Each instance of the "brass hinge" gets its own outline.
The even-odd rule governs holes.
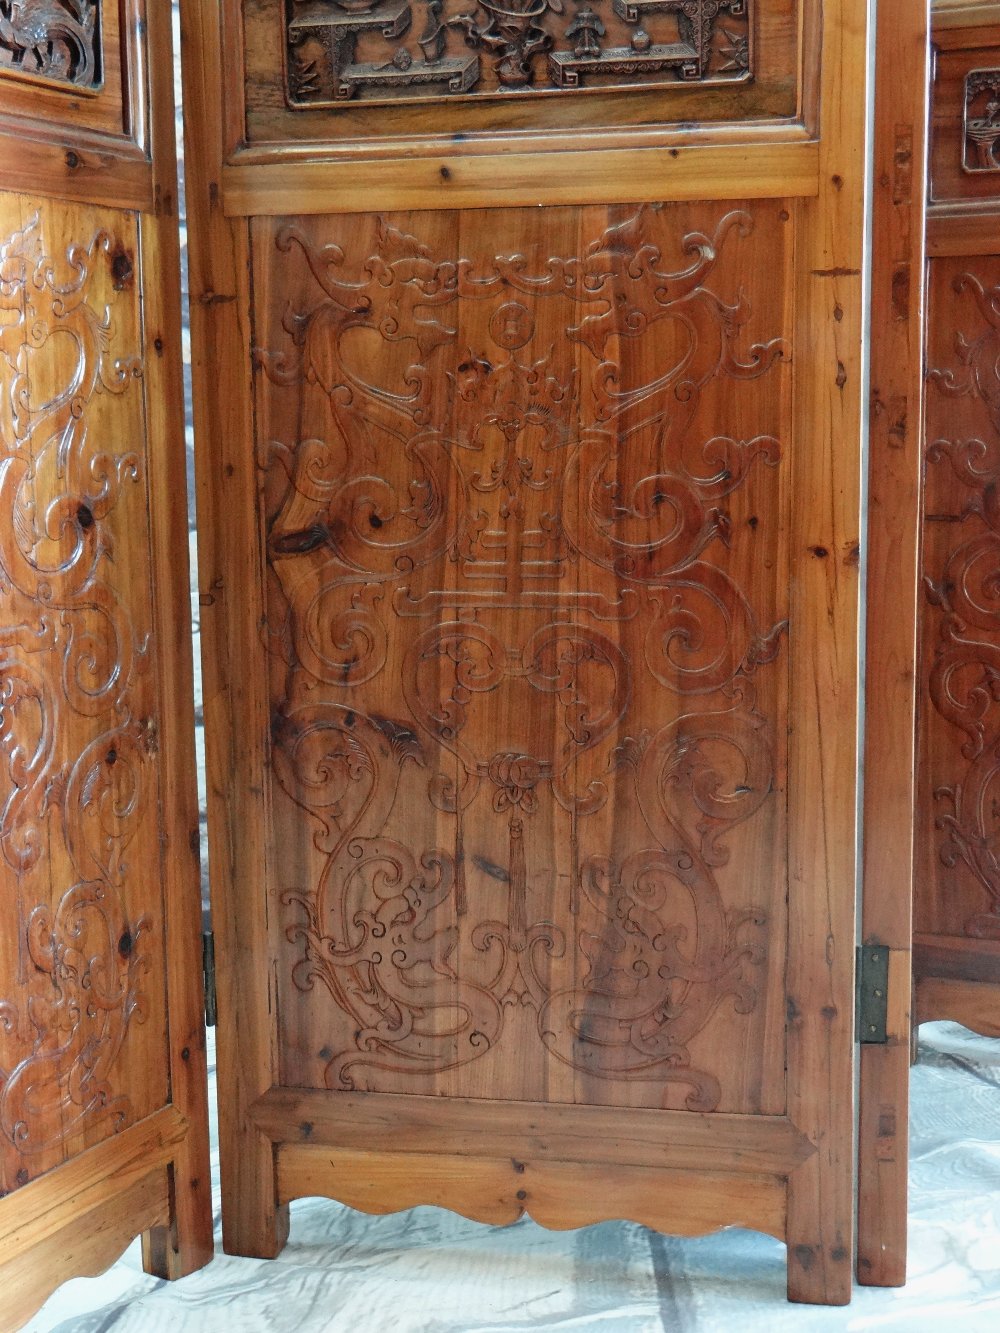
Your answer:
[[[887,1044],[889,949],[886,945],[871,944],[858,947],[856,968],[857,988],[857,1041],[862,1044]]]
[[[202,934],[205,1002],[205,1018],[206,1026],[213,1027],[217,1025],[217,1003],[214,935],[212,931],[207,931]]]

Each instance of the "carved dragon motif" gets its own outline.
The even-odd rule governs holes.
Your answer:
[[[422,241],[380,220],[376,247],[360,263],[293,223],[276,234],[279,254],[298,252],[320,291],[310,309],[286,313],[287,346],[254,354],[272,383],[326,397],[331,435],[261,448],[269,492],[270,642],[289,668],[275,707],[272,760],[282,791],[315,821],[324,867],[318,884],[285,892],[300,991],[321,985],[349,1018],[354,1040],[329,1054],[328,1085],[366,1088],[383,1073],[417,1076],[461,1069],[503,1042],[509,1005],[534,1010],[538,1040],[553,1059],[596,1079],[682,1086],[688,1107],[711,1110],[721,1098],[718,1077],[692,1063],[689,1045],[727,999],[745,1013],[757,1003],[763,913],[726,907],[716,874],[729,858],[722,834],[760,811],[773,791],[772,725],[755,708],[754,673],[778,656],[784,623],[761,627],[746,593],[708,551],[732,540],[724,502],[755,470],[776,468],[782,452],[772,435],[689,444],[702,395],[713,381],[763,377],[787,352],[779,338],[740,349],[747,299],[724,300],[706,284],[728,239],[751,234],[750,217],[732,211],[711,232],[678,236],[681,264],[666,263],[651,209],[624,216],[575,257],[498,254],[487,264],[438,256]],[[572,858],[565,917],[536,916],[532,904],[549,876],[527,836],[542,809],[564,822]],[[451,840],[421,848],[400,837],[394,813],[417,777]],[[588,820],[607,807],[613,786],[636,814],[627,850],[588,850]],[[683,705],[651,731],[637,699],[641,680]],[[628,348],[664,323],[651,378],[629,373]],[[371,353],[373,337],[413,353],[398,384]],[[494,819],[496,855],[470,859],[466,829]],[[463,342],[464,310],[477,310],[497,352]],[[564,336],[550,348],[536,331],[546,307],[558,308]],[[405,710],[388,719],[364,704],[378,682]],[[398,683],[385,681],[390,639],[405,638]],[[484,914],[484,885],[503,886],[506,914]],[[572,985],[559,961],[580,958]],[[531,718],[551,717],[541,736]]]

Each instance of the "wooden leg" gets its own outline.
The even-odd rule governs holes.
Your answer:
[[[274,1150],[271,1142],[258,1133],[248,1134],[237,1144],[236,1163],[227,1163],[224,1149],[222,1166],[223,1204],[223,1248],[226,1254],[259,1258],[275,1258],[285,1246],[289,1232],[289,1210],[287,1204],[278,1205],[275,1175]]]
[[[799,1167],[789,1179],[787,1217],[787,1294],[789,1302],[831,1305],[847,1305],[852,1296],[852,1203],[849,1179],[836,1162],[826,1162],[821,1149]]]
[[[857,1278],[862,1285],[893,1287],[906,1284],[907,1219],[908,1071],[911,1045],[908,1032],[904,1030],[896,1041],[886,1045],[862,1046],[860,1080],[858,1235]]]
[[[143,1267],[148,1274],[168,1280],[175,1280],[198,1270],[213,1258],[214,1248],[211,1203],[211,1183],[207,1160],[197,1146],[194,1151],[182,1150],[167,1168],[171,1214],[169,1224],[152,1228],[142,1234]]]

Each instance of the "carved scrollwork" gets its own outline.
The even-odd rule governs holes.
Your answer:
[[[575,1],[576,14],[569,14],[564,0],[372,0],[285,0],[287,100],[292,108],[335,107],[351,99],[391,103],[418,97],[510,95],[540,89],[608,88],[625,89],[682,82],[707,83],[746,79],[752,70],[750,0],[612,0]],[[410,41],[415,23],[420,25],[415,43]]]
[[[328,411],[329,438],[268,442],[258,450],[268,503],[269,638],[284,663],[274,702],[272,771],[284,794],[311,818],[319,881],[285,891],[298,993],[323,986],[355,1036],[330,1045],[325,1076],[329,1087],[359,1087],[456,1071],[502,1045],[511,1007],[533,1012],[539,1048],[589,1079],[648,1083],[700,1110],[719,1104],[718,1076],[696,1067],[690,1045],[724,1002],[748,1014],[759,996],[763,909],[728,907],[716,875],[730,858],[725,834],[756,815],[774,794],[773,721],[757,711],[755,680],[779,655],[785,621],[762,624],[737,570],[717,558],[735,540],[727,498],[779,468],[782,448],[773,434],[699,436],[699,407],[718,385],[766,378],[788,355],[782,340],[745,341],[752,307],[743,293],[724,300],[709,284],[725,246],[753,234],[751,217],[733,209],[708,232],[670,233],[663,208],[630,211],[578,254],[447,257],[381,218],[368,252],[314,240],[301,224],[281,226],[274,240],[282,260],[296,253],[318,299],[283,315],[283,341],[254,353],[275,392],[307,396]],[[564,831],[566,911],[552,911],[554,868],[534,829],[543,820]],[[628,846],[609,855],[597,822],[613,803],[629,820]],[[408,832],[404,811],[423,808],[434,822],[436,841]],[[655,329],[656,356],[641,352]]]
[[[129,1098],[115,1088],[114,1069],[130,1024],[143,1016],[142,978],[147,966],[148,916],[130,917],[124,895],[130,846],[149,807],[155,728],[138,710],[136,684],[145,672],[149,646],[113,581],[113,517],[126,491],[141,481],[141,459],[129,449],[111,453],[91,431],[91,412],[98,395],[124,395],[143,372],[138,355],[118,353],[111,308],[96,293],[110,291],[121,244],[107,231],[54,255],[45,246],[46,216],[40,212],[0,244],[0,596],[4,613],[0,633],[0,856],[16,888],[3,905],[14,916],[4,938],[19,941],[20,975],[6,978],[0,1006],[0,1147],[4,1147],[3,1188],[22,1181],[51,1161],[51,1153],[83,1128],[121,1129],[134,1116]]]
[[[964,536],[949,552],[938,577],[924,576],[927,600],[937,613],[939,640],[929,674],[929,693],[937,713],[966,736],[961,749],[968,765],[955,781],[938,787],[934,794],[942,809],[936,825],[945,835],[939,854],[945,867],[964,866],[984,892],[988,911],[974,916],[965,924],[968,934],[1000,938],[1000,831],[997,821],[997,780],[1000,768],[1000,455],[1000,288],[987,288],[973,273],[965,273],[954,282],[956,296],[971,293],[985,328],[972,342],[960,334],[955,338],[959,368],[933,368],[928,376],[940,392],[951,398],[969,397],[982,405],[991,428],[988,439],[935,439],[926,450],[929,466],[946,466],[969,495],[962,519]],[[965,535],[965,523],[976,525],[972,535]]]

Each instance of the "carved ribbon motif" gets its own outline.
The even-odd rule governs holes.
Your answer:
[[[0,0],[0,74],[6,69],[81,88],[98,87],[101,81],[100,0]]]
[[[91,438],[87,412],[97,395],[124,395],[143,370],[137,355],[114,355],[111,310],[95,307],[92,290],[98,267],[111,266],[119,286],[132,276],[120,246],[106,231],[56,257],[45,252],[42,215],[0,243],[0,707],[0,862],[5,890],[6,940],[18,939],[19,975],[4,977],[0,994],[0,1138],[21,1162],[4,1188],[28,1178],[37,1159],[82,1129],[106,1121],[119,1128],[132,1117],[128,1099],[115,1093],[111,1075],[130,1022],[142,1012],[141,982],[149,920],[130,918],[122,895],[127,866],[125,855],[147,808],[153,727],[134,713],[134,684],[146,667],[146,649],[109,577],[113,552],[109,520],[125,488],[140,481],[141,458],[132,451],[111,452]],[[25,899],[44,891],[55,896],[30,908]]]
[[[380,220],[377,248],[359,264],[292,224],[276,235],[280,254],[300,253],[320,291],[315,305],[285,317],[289,347],[255,353],[271,382],[324,395],[329,406],[330,435],[265,446],[260,460],[269,484],[270,642],[289,670],[273,723],[273,771],[284,792],[315,820],[324,869],[316,886],[286,892],[299,989],[325,986],[354,1027],[354,1042],[328,1059],[330,1087],[364,1086],[374,1070],[416,1075],[466,1066],[501,1041],[510,1004],[534,1010],[538,1040],[554,1059],[597,1078],[684,1084],[689,1107],[713,1109],[721,1093],[715,1075],[692,1066],[688,1045],[727,996],[741,1013],[756,1004],[762,912],[727,909],[714,873],[730,856],[723,835],[759,810],[773,791],[772,725],[755,709],[754,672],[777,657],[784,623],[760,628],[744,591],[705,551],[731,538],[723,501],[755,469],[779,464],[776,439],[711,437],[690,469],[685,445],[705,386],[716,377],[737,381],[763,376],[785,352],[779,339],[736,351],[749,311],[742,297],[729,305],[705,285],[728,238],[750,234],[750,216],[732,211],[713,233],[677,236],[685,261],[671,269],[647,234],[656,210],[639,210],[572,257],[555,256],[536,269],[523,254],[497,255],[487,266],[438,256],[418,239]],[[563,827],[572,862],[562,922],[532,919],[533,887],[550,881],[526,834],[543,809]],[[419,846],[389,831],[417,774],[448,845]],[[613,784],[627,789],[632,849],[588,846],[588,819],[607,808]],[[459,335],[463,309],[485,305],[493,353],[470,349]],[[497,860],[466,852],[468,821],[494,823],[503,853]],[[622,349],[666,325],[645,378],[636,380]],[[378,344],[409,353],[401,384],[381,382]],[[390,719],[366,704],[369,681],[407,713]],[[481,917],[487,885],[506,893],[506,915]],[[391,643],[406,642],[399,681],[385,680]],[[537,331],[551,304],[562,318],[556,343]],[[576,982],[559,981],[558,960],[577,955]],[[551,716],[542,736],[530,719]]]
[[[940,640],[930,672],[930,696],[939,714],[967,736],[961,751],[969,764],[959,780],[934,792],[943,809],[936,826],[947,834],[940,855],[944,866],[964,865],[983,889],[990,910],[972,917],[964,926],[969,935],[1000,939],[1000,789],[1000,509],[1000,288],[987,289],[974,274],[966,273],[955,280],[956,294],[971,293],[987,328],[971,343],[960,333],[955,343],[961,370],[931,370],[929,379],[949,397],[974,397],[985,407],[992,429],[989,439],[939,439],[928,445],[928,464],[946,466],[970,494],[962,519],[976,522],[976,534],[954,547],[938,579],[925,576],[926,599],[940,614]]]

